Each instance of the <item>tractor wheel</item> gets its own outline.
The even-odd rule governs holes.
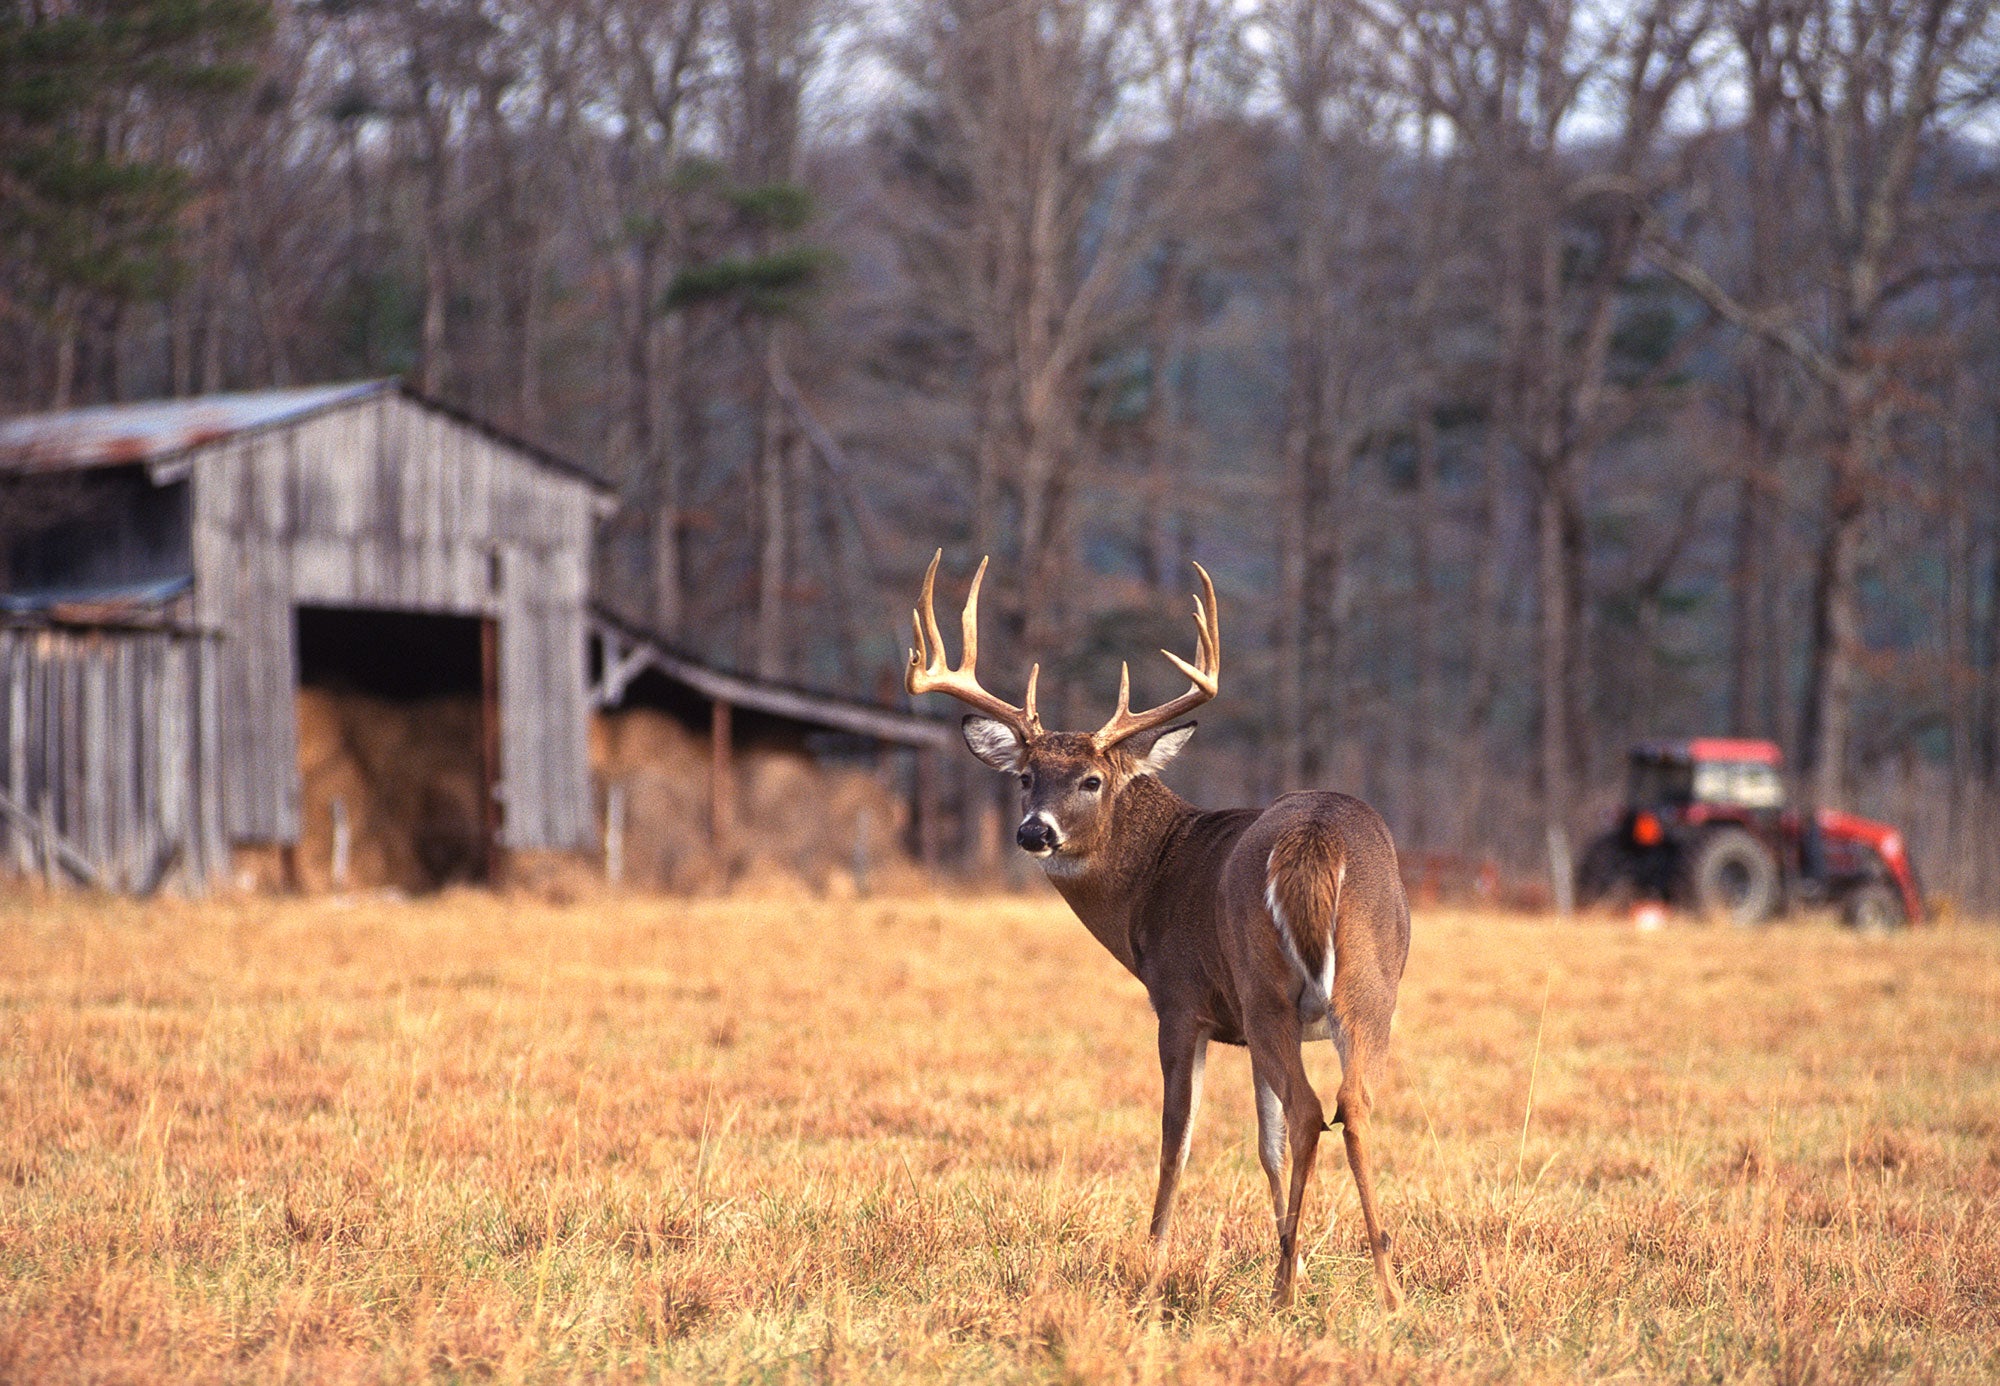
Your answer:
[[[1627,903],[1634,894],[1637,884],[1632,862],[1619,833],[1605,833],[1590,842],[1577,869],[1576,890],[1577,905],[1588,908],[1603,903],[1618,906]]]
[[[1698,911],[1712,918],[1723,918],[1740,926],[1754,926],[1770,918],[1778,906],[1780,882],[1777,864],[1769,851],[1750,833],[1734,827],[1715,831],[1703,839],[1695,849],[1688,873],[1691,902]]]
[[[1898,894],[1887,885],[1877,882],[1871,882],[1857,887],[1848,893],[1843,903],[1843,918],[1850,927],[1861,933],[1884,934],[1901,928],[1906,922],[1904,906]]]

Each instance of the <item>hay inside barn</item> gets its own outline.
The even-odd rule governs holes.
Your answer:
[[[340,819],[347,823],[345,886],[390,887],[414,893],[487,878],[489,853],[482,816],[480,767],[476,756],[482,713],[478,698],[451,695],[402,702],[347,690],[308,687],[299,691],[298,706],[303,804],[297,868],[301,887],[311,890],[336,888],[335,863]]]

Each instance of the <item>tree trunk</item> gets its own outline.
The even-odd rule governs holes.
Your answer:
[[[1168,561],[1168,499],[1178,471],[1182,418],[1177,376],[1181,360],[1180,339],[1187,312],[1189,273],[1183,248],[1171,239],[1164,250],[1147,331],[1148,381],[1142,436],[1144,470],[1137,540],[1142,575],[1150,588],[1162,599],[1171,595],[1180,576]]]
[[[770,382],[780,370],[777,328],[765,329],[766,370],[757,393],[761,399],[761,419],[756,456],[756,485],[758,552],[755,627],[755,668],[766,678],[781,678],[786,671],[787,608],[785,598],[789,567],[790,491],[788,472],[789,432],[782,404]]]
[[[444,136],[433,128],[432,93],[428,83],[420,79],[416,98],[422,108],[417,116],[425,145],[422,163],[422,263],[423,289],[419,349],[413,372],[417,389],[434,397],[442,396],[446,385],[446,311],[450,291],[449,232],[446,223],[446,199],[447,155]]]
[[[57,291],[55,314],[56,343],[54,380],[50,398],[50,409],[58,411],[69,409],[74,395],[77,373],[78,342],[80,331],[79,315],[72,292],[66,289]]]
[[[1950,384],[1944,424],[1945,588],[1941,614],[1946,687],[1949,864],[1943,886],[1955,898],[1964,899],[1973,886],[1979,854],[1978,840],[1970,830],[1977,803],[1976,752],[1976,721],[1978,714],[1973,657],[1973,598],[1977,557],[1969,515],[1972,479],[1966,463],[1963,430],[1966,406],[1962,396],[1962,374],[1957,374]]]
[[[1985,657],[1983,674],[1984,694],[1982,763],[1987,794],[1994,807],[2000,808],[2000,506],[1995,506],[1991,498],[2000,488],[2000,474],[1994,474],[1989,484],[1989,587],[1986,605]],[[2000,459],[1995,459],[1995,464],[1988,469],[1992,473],[2000,473]]]
[[[653,595],[652,623],[661,634],[672,641],[682,638],[684,619],[681,576],[683,570],[680,515],[678,506],[661,503],[655,507],[650,518],[651,583]]]
[[[1279,729],[1278,788],[1283,793],[1304,787],[1304,621],[1305,527],[1304,444],[1296,435],[1300,425],[1289,426],[1282,448],[1277,524],[1278,607],[1273,633],[1276,657],[1276,721]]]
[[[1769,641],[1772,526],[1768,510],[1781,451],[1779,439],[1783,364],[1768,344],[1752,340],[1744,373],[1744,426],[1748,433],[1733,538],[1730,668],[1730,725],[1735,736],[1779,736],[1781,712],[1770,700],[1771,671],[1783,662]],[[1747,302],[1760,311],[1772,304],[1784,274],[1780,231],[1793,210],[1782,179],[1780,109],[1784,94],[1774,44],[1776,36],[1767,16],[1759,12],[1754,20],[1739,27],[1736,36],[1748,75],[1750,113],[1745,125],[1750,256],[1747,267]]]
[[[1758,443],[1754,435],[1738,486],[1737,508],[1732,530],[1730,650],[1729,655],[1729,726],[1733,736],[1746,737],[1764,734],[1766,727],[1758,709],[1761,681],[1758,668],[1761,655],[1759,609],[1763,585],[1764,518],[1761,491],[1761,459],[1757,458]]]
[[[1841,445],[1843,456],[1835,465],[1830,484],[1829,508],[1815,557],[1812,591],[1812,640],[1805,719],[1799,744],[1810,754],[1807,766],[1811,809],[1836,809],[1844,805],[1856,666],[1861,646],[1857,583],[1864,506],[1860,470],[1848,450],[1864,447],[1861,429],[1855,429]]]
[[[516,386],[514,408],[520,431],[530,440],[540,440],[545,428],[540,361],[540,333],[544,302],[539,247],[532,239],[536,233],[528,229],[529,243],[521,254],[521,282],[514,286],[517,320],[514,333]],[[529,228],[534,220],[528,217]]]
[[[1415,593],[1414,649],[1415,713],[1407,719],[1410,809],[1408,819],[1412,847],[1419,851],[1428,850],[1434,826],[1429,812],[1430,794],[1429,784],[1434,737],[1440,711],[1438,691],[1437,609],[1438,603],[1434,568],[1435,531],[1438,521],[1438,441],[1432,390],[1425,388],[1417,401],[1415,468],[1416,512],[1412,538]]]
[[[423,238],[423,295],[419,350],[412,372],[417,390],[436,397],[442,393],[445,376],[445,305],[448,288],[442,230],[431,222],[429,211]]]
[[[1538,470],[1541,493],[1537,502],[1538,654],[1540,704],[1539,768],[1553,892],[1561,910],[1567,912],[1569,884],[1570,743],[1569,670],[1571,598],[1565,536],[1566,516],[1561,477],[1554,467],[1546,463]]]
[[[1330,675],[1318,657],[1327,619],[1326,496],[1332,468],[1328,445],[1327,378],[1331,365],[1327,348],[1330,217],[1330,155],[1324,123],[1322,72],[1309,65],[1300,72],[1289,96],[1300,142],[1288,332],[1287,413],[1283,445],[1284,522],[1280,528],[1280,700],[1284,764],[1280,783],[1288,790],[1317,786],[1324,767],[1320,705],[1322,681]]]

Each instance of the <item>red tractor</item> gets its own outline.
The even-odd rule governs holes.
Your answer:
[[[1699,738],[1642,744],[1631,751],[1629,790],[1614,827],[1591,842],[1578,868],[1578,898],[1583,905],[1620,899],[1651,899],[1751,926],[1795,905],[1832,904],[1856,928],[1884,931],[1923,921],[1922,895],[1902,834],[1888,825],[1824,809],[1806,818],[1786,807],[1779,746],[1760,740]]]

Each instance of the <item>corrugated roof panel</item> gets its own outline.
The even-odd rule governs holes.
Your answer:
[[[150,462],[245,432],[286,422],[390,388],[392,381],[379,380],[303,388],[215,394],[194,398],[92,407],[0,420],[0,471],[54,471]]]

